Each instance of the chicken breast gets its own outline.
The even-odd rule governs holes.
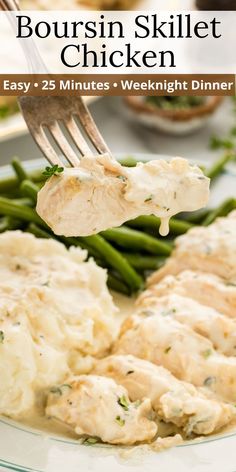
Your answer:
[[[170,217],[182,211],[193,211],[205,206],[209,196],[209,179],[205,177],[200,169],[195,166],[190,166],[187,160],[179,158],[173,159],[169,162],[162,160],[150,161],[144,164],[139,162],[135,168],[122,167],[118,162],[107,155],[103,155],[96,158],[83,157],[78,168],[64,169],[63,173],[50,178],[38,194],[37,211],[43,220],[51,227],[55,234],[69,236],[85,236],[97,233],[108,228],[119,226],[125,222],[140,215],[154,214],[161,218],[162,222],[160,229],[161,235],[166,235],[169,229],[168,225]]]
[[[197,227],[192,229],[186,234],[176,239],[176,248],[167,262],[160,270],[151,275],[148,281],[149,285],[156,283],[168,274],[176,275],[186,269],[190,269],[196,271],[211,273],[223,278],[231,282],[236,283],[236,211],[232,211],[228,217],[218,218],[214,223],[207,227]]]
[[[207,398],[192,385],[178,380],[169,371],[162,367],[153,364],[147,361],[139,359],[130,355],[113,355],[98,362],[94,372],[98,375],[107,376],[112,378],[127,390],[130,398],[133,401],[141,400],[145,397],[149,397],[153,408],[162,419],[167,422],[172,422],[179,427],[183,428],[188,437],[191,433],[202,434],[209,434],[219,429],[229,423],[236,415],[235,407],[225,403],[221,403]]]
[[[119,385],[113,380],[105,377],[92,375],[87,376],[83,375],[67,380],[65,384],[51,390],[48,399],[46,414],[55,418],[71,426],[78,435],[95,436],[107,443],[114,444],[122,444],[129,445],[144,441],[150,442],[157,433],[157,424],[146,417],[152,414],[150,399],[145,399],[139,403],[130,402],[127,390],[123,387]]]
[[[232,357],[227,357],[215,351],[212,342],[204,337],[196,333],[189,327],[170,317],[166,320],[164,316],[150,316],[142,317],[137,315],[133,315],[125,321],[122,328],[120,337],[114,346],[113,352],[116,354],[131,354],[142,359],[149,360],[155,364],[163,366],[179,379],[189,382],[196,386],[200,387],[204,386],[210,389],[219,398],[229,401],[235,402],[236,394],[236,358]]]
[[[231,356],[236,356],[236,322],[212,308],[205,306],[190,298],[173,293],[160,297],[153,295],[151,289],[141,295],[140,300],[138,298],[137,303],[138,309],[141,314],[150,316],[152,314],[158,316],[165,317],[167,324],[170,317],[182,323],[191,327],[194,331],[211,340],[216,349],[226,355]]]
[[[175,276],[170,275],[163,278],[159,283],[150,285],[148,289],[141,294],[138,300],[138,304],[142,303],[143,299],[151,297],[161,297],[173,293],[192,298],[202,304],[213,308],[229,317],[234,318],[236,317],[236,283],[228,281],[210,273],[191,271],[186,270]]]

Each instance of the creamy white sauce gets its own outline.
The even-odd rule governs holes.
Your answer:
[[[164,236],[169,233],[169,221],[172,216],[183,211],[194,211],[203,207],[207,204],[209,193],[209,179],[205,177],[200,169],[195,166],[191,166],[187,160],[180,158],[175,158],[168,162],[164,160],[155,160],[144,163],[139,162],[136,167],[131,168],[123,167],[108,155],[95,158],[82,158],[78,168],[70,169],[65,169],[63,173],[50,179],[38,193],[37,212],[53,230],[55,234],[67,236],[86,236],[98,233],[109,228],[121,226],[124,222],[135,218],[140,215],[154,215],[161,219],[160,234]]]
[[[163,218],[161,221],[161,223],[159,228],[159,232],[161,236],[167,236],[169,232],[169,224],[170,218]]]

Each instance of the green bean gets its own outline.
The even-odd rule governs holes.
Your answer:
[[[219,176],[223,171],[226,165],[232,158],[232,154],[230,153],[226,153],[212,165],[209,169],[205,171],[205,175],[212,180],[213,180]]]
[[[116,228],[107,230],[102,232],[101,234],[104,238],[117,244],[127,249],[133,249],[144,250],[153,254],[167,256],[169,256],[172,250],[171,245],[157,239],[140,231],[139,231],[124,227],[119,227],[121,228]]]
[[[20,160],[16,157],[14,159],[13,157],[11,164],[15,172],[19,182],[21,182],[26,179],[28,178],[28,176]]]
[[[0,219],[0,233],[7,231],[19,229],[22,227],[22,222],[19,220],[13,219],[9,217],[5,216]]]
[[[111,267],[115,268],[125,281],[132,291],[135,291],[141,288],[142,282],[141,278],[134,270],[130,265],[126,259],[107,242],[99,235],[94,235],[96,236],[91,236],[82,238],[58,237],[57,239],[64,243],[65,245],[70,246],[78,246],[84,249],[88,250],[88,255],[97,257],[97,255],[101,256],[102,254],[102,259],[106,260]],[[28,231],[32,233],[38,237],[57,238],[50,233],[43,230],[36,225],[31,223],[28,227]],[[1,209],[1,198],[0,200],[0,211]]]
[[[160,218],[157,217],[152,215],[145,215],[136,218],[126,223],[126,225],[136,228],[151,228],[157,231],[161,223]],[[171,218],[169,224],[170,232],[176,235],[184,234],[186,232],[194,226],[187,221],[179,220],[173,218],[172,220]]]
[[[17,199],[22,198],[22,196],[20,192],[19,187],[15,189],[10,191],[11,192],[6,192],[0,193],[0,196],[7,198],[13,199]]]
[[[8,218],[6,217],[2,217],[0,220],[0,233],[2,233],[8,230]]]
[[[33,171],[32,171],[28,173],[28,178],[34,182],[37,183],[44,183],[47,179],[47,178],[43,173],[44,169],[38,169]]]
[[[34,183],[28,179],[24,180],[23,180],[20,186],[20,191],[21,189],[22,194],[30,198],[36,205],[37,199],[37,194],[39,190],[38,186]]]
[[[203,226],[207,226],[214,222],[217,217],[221,217],[226,216],[234,209],[236,208],[236,200],[232,198],[229,198],[224,202],[217,208],[209,212],[209,213],[203,221],[202,224]]]
[[[106,241],[100,235],[94,235],[83,238],[78,238],[77,244],[80,245],[84,243],[99,253],[110,265],[112,267],[117,270],[133,292],[140,289],[142,285],[142,279],[130,265],[126,259]],[[14,217],[30,223],[34,223],[48,230],[47,224],[39,217],[34,209],[16,204],[10,200],[2,197],[0,197],[0,215],[4,215]]]
[[[72,237],[68,237],[60,236],[59,239],[62,242],[67,246],[69,247],[72,246],[79,247],[88,251],[88,256],[91,257],[99,259],[100,255],[99,252],[90,247],[85,241],[82,241],[78,238]]]
[[[97,252],[92,250],[89,246],[75,238],[69,237],[68,238],[61,236],[57,236],[50,231],[47,231],[41,228],[37,225],[34,223],[30,223],[26,229],[27,232],[29,232],[39,238],[44,238],[48,239],[51,238],[56,240],[62,243],[67,247],[73,246],[77,247],[81,247],[82,249],[86,249],[88,252],[88,256],[96,258],[98,254]]]
[[[65,237],[62,236],[58,237],[49,232],[47,232],[36,225],[32,223],[28,227],[30,232],[36,235],[37,237],[48,238],[53,237],[51,238],[57,239],[63,243],[67,246],[73,246],[80,247],[87,250],[90,257],[99,258],[103,255],[104,257],[104,251],[109,247],[109,253],[111,258],[111,262],[107,254],[105,258],[110,265],[116,268],[124,277],[124,273],[121,269],[121,265],[127,271],[129,276],[134,279],[133,283],[136,288],[137,282],[141,283],[138,277],[130,267],[131,271],[129,270],[128,265],[124,258],[111,246],[105,241],[101,237],[93,236],[83,238]],[[124,261],[126,262],[124,265]],[[103,247],[106,246],[106,248]]]
[[[30,223],[26,228],[26,231],[30,233],[39,238],[46,239],[51,239],[49,238],[56,239],[56,237],[51,233],[50,232],[43,229],[38,226],[34,223]]]
[[[128,296],[129,294],[130,296],[130,291],[128,287],[124,283],[111,273],[108,273],[107,284],[110,289]]]
[[[8,177],[0,179],[0,194],[10,193],[15,190],[18,189],[19,185],[19,181],[17,177],[13,176],[9,177]],[[42,173],[42,170],[36,170],[28,173],[28,178],[34,182],[39,184],[45,182],[46,178]]]
[[[126,282],[132,292],[139,290],[143,286],[143,281],[139,274],[134,270],[125,257],[100,235],[93,235],[85,237],[78,238],[78,240],[87,244],[93,249],[98,252],[107,263],[110,266],[118,272],[123,280]]]
[[[209,209],[204,209],[206,210],[202,210],[195,212],[192,213],[192,212],[188,215],[186,215],[186,221],[189,222],[191,223],[189,224],[197,225],[201,224],[204,219],[208,216],[210,211]]]
[[[166,260],[166,258],[162,256],[158,257],[152,256],[145,256],[141,255],[138,253],[132,253],[134,254],[128,253],[124,253],[124,255],[128,261],[135,269],[143,271],[144,270],[156,270],[162,266]]]
[[[34,209],[26,206],[20,205],[9,199],[2,197],[0,197],[0,215],[7,216],[8,216],[25,221],[31,223],[31,222],[35,223],[44,228],[48,229],[48,227],[46,223],[39,217]]]
[[[130,295],[130,291],[128,287],[117,277],[112,273],[108,273],[107,285],[111,289],[126,295]],[[32,223],[27,226],[26,231],[30,233],[39,238],[48,239],[52,238],[57,239],[53,234],[46,231],[42,229],[35,224]],[[58,238],[67,246],[79,246],[84,249],[88,249],[88,246],[84,245],[75,238]],[[97,265],[103,266],[103,262],[99,260],[95,261],[99,264]],[[1,231],[1,221],[0,223],[0,233]],[[90,255],[91,257],[91,249],[89,249]]]
[[[34,205],[31,199],[27,198],[21,198],[23,197],[19,198],[10,199],[10,201],[14,203],[23,206],[21,205],[26,206],[33,207]]]
[[[11,177],[9,177],[0,179],[0,192],[1,196],[3,194],[15,192],[18,188],[19,186],[19,182],[17,177],[13,176]]]
[[[36,224],[34,223],[30,223],[26,229],[27,232],[29,232],[39,238],[47,238],[47,239],[51,238],[56,240],[62,243],[67,247],[73,246],[78,247],[80,247],[87,250],[90,257],[97,257],[98,253],[97,252],[92,250],[89,246],[75,238],[69,237],[68,238],[61,236],[57,236],[49,230],[47,231],[41,228]]]
[[[206,166],[202,165],[198,165],[198,166],[202,171],[204,173],[207,171]]]

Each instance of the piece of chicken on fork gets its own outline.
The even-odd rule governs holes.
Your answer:
[[[160,231],[162,235],[167,235],[169,220],[173,215],[182,211],[193,211],[205,206],[209,196],[209,179],[205,177],[200,169],[196,166],[191,166],[186,159],[174,158],[169,162],[160,159],[151,161],[145,163],[139,162],[136,167],[129,168],[123,166],[108,154],[95,157],[84,156],[80,161],[79,165],[73,168],[65,168],[63,172],[50,178],[38,194],[37,213],[43,218],[56,234],[67,236],[86,236],[97,233],[108,228],[119,226],[125,222],[142,214],[145,215],[154,214],[162,220]]]

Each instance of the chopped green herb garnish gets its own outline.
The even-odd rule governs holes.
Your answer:
[[[221,148],[221,139],[219,139],[219,138],[215,136],[211,136],[210,141],[210,147],[212,150],[216,150]]]
[[[145,98],[146,102],[158,108],[160,108],[166,110],[190,109],[194,107],[200,106],[204,104],[206,100],[206,98],[201,96],[149,96]]]
[[[127,180],[126,176],[120,175],[119,175],[116,177],[124,182]]]
[[[72,389],[72,386],[69,384],[64,384],[60,386],[62,387],[61,388],[67,387],[66,388]]]
[[[125,424],[125,420],[120,417],[121,416],[116,416],[115,420],[120,426],[124,426]]]
[[[47,281],[43,283],[42,286],[50,287],[49,286],[49,281]]]
[[[86,439],[83,443],[85,445],[93,445],[97,443],[98,441],[98,439],[93,437],[90,437]]]
[[[177,312],[176,308],[170,308],[172,309],[163,310],[161,313],[162,316],[168,316],[172,315],[172,314]]]
[[[212,350],[210,349],[208,349],[202,352],[202,356],[206,359],[209,358],[212,353]]]
[[[118,399],[118,404],[126,411],[130,410],[129,409],[129,403],[126,397],[124,395]]]
[[[153,199],[153,195],[151,195],[147,197],[144,201],[144,202],[148,202],[152,200]]]
[[[141,405],[142,401],[138,399],[138,400],[135,401],[134,406],[136,408],[137,408]]]
[[[225,149],[232,149],[234,148],[234,144],[231,140],[227,138],[225,139],[219,138],[216,136],[212,136],[210,140],[210,147],[212,150]]]
[[[64,167],[61,167],[57,164],[50,167],[46,167],[44,173],[43,171],[43,175],[44,175],[49,178],[50,177],[54,175],[58,175],[64,171]]]
[[[72,386],[68,384],[64,384],[62,385],[57,387],[57,386],[52,387],[50,390],[51,393],[61,395],[63,394],[63,389],[66,388],[72,389]]]
[[[154,312],[150,310],[143,310],[141,314],[148,317],[151,316],[155,315],[154,314]]]
[[[166,353],[164,354],[168,354],[170,352],[171,348],[171,346],[170,346],[166,348],[164,352]]]
[[[5,336],[3,331],[0,331],[0,343],[3,343]]]
[[[230,133],[232,136],[236,136],[236,126],[232,128],[230,132]]]
[[[226,149],[229,149],[230,150],[234,148],[234,143],[229,139],[223,139],[222,142],[222,147]]]
[[[230,282],[225,282],[226,287],[227,286],[236,287],[236,283]]]
[[[50,390],[51,393],[55,394],[62,395],[62,392],[60,388],[58,387],[52,387]]]
[[[203,386],[210,386],[214,383],[216,382],[216,377],[212,376],[210,376],[205,379],[203,384],[205,385]]]

